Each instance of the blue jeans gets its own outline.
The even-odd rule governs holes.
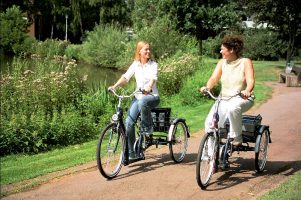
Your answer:
[[[126,126],[126,132],[128,140],[128,146],[129,152],[130,154],[134,152],[133,147],[135,140],[135,124],[138,117],[139,113],[141,113],[141,128],[142,130],[147,132],[148,131],[153,127],[153,123],[151,113],[151,109],[154,108],[159,105],[160,101],[160,100],[159,96],[148,95],[141,97],[143,98],[139,100],[135,98],[133,100],[131,103],[130,110],[129,108],[128,113],[125,126]]]

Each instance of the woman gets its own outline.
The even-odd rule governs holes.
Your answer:
[[[242,95],[242,99],[239,95],[227,101],[222,101],[219,108],[219,115],[220,117],[219,126],[223,127],[226,119],[228,118],[230,123],[230,129],[229,131],[230,137],[234,139],[232,144],[237,146],[242,144],[243,141],[242,136],[242,114],[248,110],[253,106],[254,102],[252,98],[250,97],[253,92],[254,85],[255,81],[254,76],[254,71],[252,61],[249,59],[240,57],[240,54],[243,48],[243,41],[241,37],[232,35],[228,35],[223,38],[221,45],[221,51],[222,59],[219,61],[214,70],[206,85],[199,90],[202,92],[212,89],[217,82],[221,79],[221,96],[226,97],[230,97],[236,94],[240,91]],[[214,111],[214,105],[210,111],[205,121],[205,130],[206,132],[210,131],[210,122],[212,118]]]
[[[153,130],[153,123],[151,113],[151,109],[159,105],[160,100],[156,84],[157,80],[157,72],[158,64],[154,61],[150,60],[150,46],[146,41],[141,41],[137,43],[134,60],[130,67],[113,86],[109,87],[109,89],[114,89],[119,86],[126,84],[130,80],[133,75],[135,75],[136,83],[136,90],[142,90],[145,92],[135,94],[135,96],[128,111],[126,122],[126,132],[128,139],[129,159],[131,160],[138,159],[134,152],[133,147],[135,140],[135,123],[140,112],[141,114],[141,127],[142,131],[146,134],[152,134]]]

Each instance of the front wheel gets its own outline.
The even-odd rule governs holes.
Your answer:
[[[105,127],[101,133],[98,141],[96,155],[97,165],[100,172],[105,178],[110,179],[114,178],[120,172],[122,165],[122,161],[124,156],[125,148],[125,139],[123,130],[115,123],[112,123]]]
[[[182,162],[186,154],[188,145],[188,132],[186,124],[182,121],[177,121],[173,126],[172,135],[171,140],[169,144],[169,148],[171,157],[174,162],[178,163]]]
[[[217,145],[216,140],[213,134],[211,133],[206,133],[202,139],[202,140],[199,147],[196,164],[196,176],[197,182],[201,189],[205,189],[208,185],[215,170],[217,159],[217,154],[218,156],[217,149]]]
[[[257,136],[256,143],[257,146],[258,144],[258,150],[255,151],[255,166],[256,172],[260,173],[263,172],[264,169],[266,164],[267,158],[268,145],[269,141],[269,136],[268,129],[265,129],[262,134]]]

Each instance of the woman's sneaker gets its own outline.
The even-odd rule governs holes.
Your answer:
[[[153,127],[152,127],[147,131],[143,131],[142,133],[147,136],[151,136],[153,133]]]

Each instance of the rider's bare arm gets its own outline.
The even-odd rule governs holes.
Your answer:
[[[152,79],[149,84],[145,89],[146,92],[149,93],[151,92],[153,87],[156,82],[156,80]]]
[[[127,83],[129,81],[123,76],[121,76],[119,80],[112,86],[109,87],[109,89],[114,89],[118,87],[119,86],[121,86]]]
[[[206,86],[204,86],[200,88],[200,92],[204,93],[204,91],[209,90],[211,90],[214,86],[219,80],[222,74],[222,63],[225,61],[221,59],[216,66],[211,76],[208,80]]]
[[[244,95],[245,99],[246,98],[250,97],[253,91],[254,86],[255,82],[254,74],[254,70],[252,62],[250,59],[246,59],[245,63],[244,64],[245,70],[245,74],[247,85],[246,89],[240,92]]]

